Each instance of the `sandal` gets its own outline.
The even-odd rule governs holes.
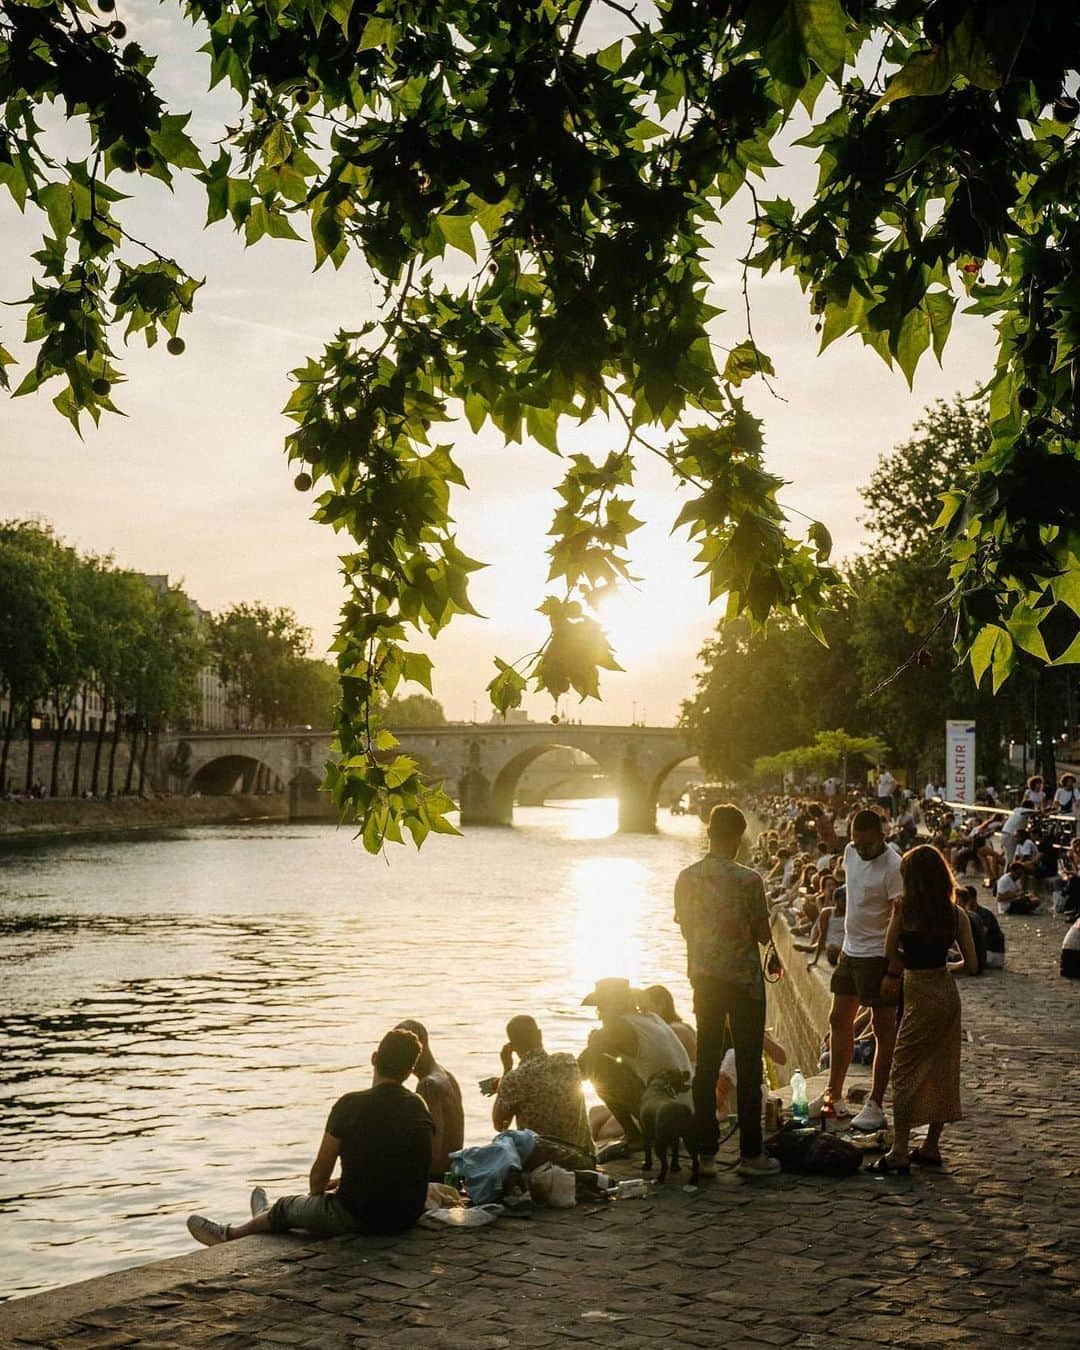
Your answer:
[[[887,1155],[882,1154],[874,1163],[867,1164],[865,1170],[878,1176],[889,1176],[893,1175],[906,1176],[910,1175],[910,1163],[894,1164],[888,1162]]]
[[[940,1168],[943,1166],[943,1159],[939,1156],[934,1157],[923,1153],[922,1149],[918,1146],[911,1151],[909,1157],[909,1161],[921,1166]]]

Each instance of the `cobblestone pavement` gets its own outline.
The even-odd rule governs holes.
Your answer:
[[[486,1347],[607,1346],[785,1346],[1077,1344],[1080,1309],[1076,1274],[1080,1250],[1076,1109],[1080,1104],[1080,988],[1057,975],[1061,920],[1006,919],[1010,969],[962,984],[968,1037],[963,1067],[967,1120],[945,1134],[948,1170],[881,1180],[864,1175],[844,1180],[784,1177],[768,1182],[743,1182],[729,1173],[689,1195],[676,1183],[646,1199],[503,1220],[483,1230],[419,1230],[395,1240],[348,1239],[320,1244],[293,1239],[254,1239],[96,1282],[0,1308],[0,1344],[65,1347],[159,1346]]]

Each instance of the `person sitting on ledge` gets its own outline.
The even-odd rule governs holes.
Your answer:
[[[573,1054],[545,1051],[542,1034],[534,1018],[528,1015],[513,1016],[506,1026],[507,1042],[500,1053],[504,1072],[498,1084],[493,1110],[493,1126],[498,1131],[507,1130],[516,1119],[516,1128],[532,1130],[538,1135],[536,1161],[529,1159],[530,1167],[549,1161],[573,1171],[594,1169],[596,1160],[586,1109],[579,1066]]]
[[[435,1126],[435,1135],[432,1148],[431,1179],[441,1182],[450,1166],[449,1155],[464,1146],[464,1115],[461,1091],[458,1082],[450,1072],[436,1061],[431,1051],[427,1028],[418,1021],[407,1019],[399,1023],[397,1029],[412,1032],[421,1043],[421,1053],[413,1071],[418,1081],[416,1091],[426,1104]]]
[[[412,1032],[396,1028],[385,1035],[372,1057],[373,1081],[370,1089],[345,1094],[333,1106],[309,1178],[309,1194],[282,1197],[270,1205],[263,1187],[256,1187],[251,1194],[252,1220],[236,1225],[216,1222],[198,1214],[187,1219],[188,1232],[199,1242],[208,1246],[253,1235],[302,1229],[316,1236],[336,1236],[352,1232],[393,1234],[413,1226],[424,1211],[432,1155],[433,1121],[423,1100],[402,1086],[421,1056],[421,1042]],[[334,1167],[340,1157],[341,1177],[332,1181]]]

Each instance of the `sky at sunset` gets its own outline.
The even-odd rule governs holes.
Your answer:
[[[127,418],[106,417],[80,441],[43,394],[0,404],[0,469],[4,517],[45,516],[69,542],[138,570],[167,573],[209,610],[256,598],[293,608],[324,650],[333,633],[340,596],[335,535],[309,521],[310,499],[297,493],[280,447],[288,425],[279,412],[289,393],[288,371],[316,351],[338,326],[355,327],[370,314],[375,292],[361,259],[314,274],[308,246],[267,239],[248,252],[224,222],[204,233],[205,199],[198,184],[182,183],[175,192],[121,177],[116,185],[139,192],[124,223],[208,281],[182,330],[188,349],[180,359],[133,344],[125,359],[129,383],[115,392]],[[765,422],[769,468],[791,481],[780,500],[827,523],[841,555],[861,545],[859,487],[879,454],[904,439],[927,402],[974,388],[992,364],[992,332],[980,320],[957,318],[943,370],[925,357],[913,391],[855,339],[843,340],[818,359],[812,316],[795,283],[778,275],[752,281],[754,336],[776,365],[778,401],[754,383],[746,401]],[[435,691],[452,717],[488,716],[485,693],[494,654],[513,660],[534,648],[544,626],[534,611],[545,592],[545,536],[554,507],[553,485],[561,475],[559,461],[537,446],[504,446],[495,432],[473,436],[463,421],[446,430],[471,487],[455,501],[461,547],[492,565],[474,578],[473,600],[488,620],[457,619],[435,648]],[[670,723],[692,688],[697,649],[716,621],[685,539],[668,533],[681,501],[662,463],[641,463],[636,514],[648,522],[632,539],[632,564],[642,583],[613,606],[610,628],[626,673],[604,679],[604,704],[564,702],[562,712],[585,721]],[[195,54],[200,38],[179,18],[179,4],[120,1],[130,34],[160,56],[161,88],[174,110],[194,109],[191,132],[205,153],[236,107],[227,91],[206,92],[205,58]],[[741,196],[729,208],[708,264],[715,279],[716,341],[728,345],[745,337],[738,259],[747,247],[749,202]],[[27,295],[41,221],[20,215],[5,193],[0,199],[0,298],[10,302]],[[806,199],[816,177],[809,152],[797,151],[798,164],[775,173],[760,192]],[[617,443],[600,424],[565,434],[563,449],[602,453]],[[20,310],[0,310],[0,339],[19,356]],[[548,716],[550,702],[532,699],[533,716]],[[596,31],[596,41],[610,41],[615,31]]]

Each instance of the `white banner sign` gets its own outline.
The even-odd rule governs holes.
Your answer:
[[[946,724],[946,799],[951,802],[974,803],[976,782],[975,765],[975,723],[963,720],[948,720]]]

